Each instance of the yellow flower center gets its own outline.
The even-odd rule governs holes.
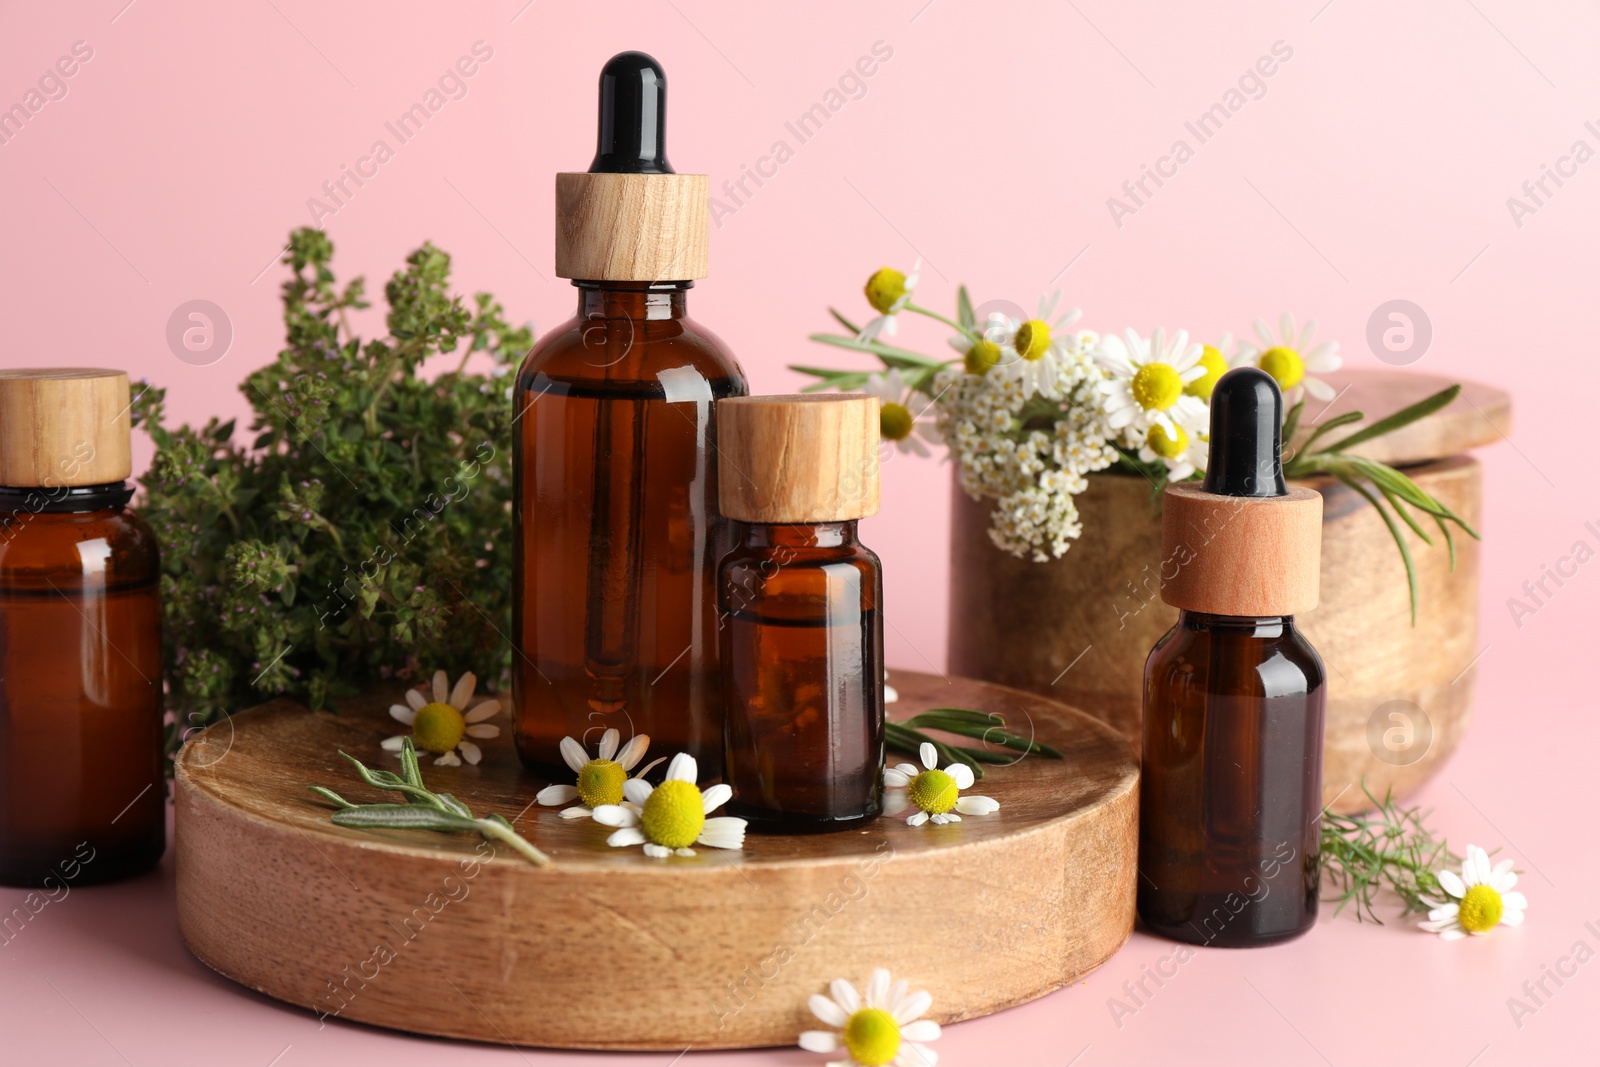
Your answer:
[[[911,782],[908,788],[908,796],[918,808],[931,814],[944,814],[953,809],[959,797],[959,789],[953,777],[943,770],[929,769],[918,774]]]
[[[898,1054],[901,1043],[900,1029],[890,1014],[880,1008],[866,1007],[855,1011],[847,1021],[843,1033],[845,1046],[855,1061],[865,1067],[882,1067],[892,1062]]]
[[[1468,888],[1460,903],[1458,917],[1461,926],[1472,933],[1482,933],[1492,929],[1500,922],[1503,910],[1503,901],[1500,893],[1488,884],[1478,884]]]
[[[1166,410],[1176,403],[1182,393],[1184,384],[1175,367],[1163,362],[1150,362],[1139,368],[1131,381],[1131,392],[1136,402],[1146,410]]]
[[[1162,425],[1158,424],[1151,427],[1147,436],[1147,444],[1153,452],[1165,459],[1174,459],[1181,455],[1190,443],[1187,432],[1180,426],[1175,427],[1175,436],[1170,436]]]
[[[1272,347],[1262,354],[1259,361],[1259,367],[1274,378],[1282,390],[1288,390],[1300,384],[1304,377],[1305,369],[1303,360],[1295,350],[1285,347]]]
[[[465,733],[465,721],[459,710],[447,703],[434,702],[426,705],[418,711],[413,723],[414,740],[418,747],[437,755],[448,753],[458,745]]]
[[[1187,384],[1184,388],[1184,393],[1209,402],[1217,380],[1229,369],[1227,361],[1215,346],[1205,345],[1199,364],[1205,371],[1204,375]]]
[[[1041,358],[1047,353],[1050,342],[1050,328],[1044,321],[1033,319],[1024,323],[1017,331],[1014,344],[1019,356],[1024,360],[1035,361]]]
[[[966,353],[964,363],[966,372],[982,376],[999,363],[1002,354],[999,346],[994,342],[980,337]]]
[[[692,783],[679,780],[667,780],[652,792],[641,811],[641,827],[647,839],[656,844],[675,849],[689,847],[698,839],[705,822],[704,806],[700,790]]]
[[[866,284],[864,291],[871,306],[880,313],[887,314],[891,312],[898,301],[907,294],[906,277],[903,272],[887,267],[883,267],[873,274]]]
[[[623,785],[627,777],[627,771],[617,762],[607,759],[595,759],[587,762],[578,774],[577,787],[580,799],[584,806],[591,808],[608,804],[613,805],[620,804],[623,799]]]
[[[902,404],[894,402],[886,402],[881,405],[880,414],[880,429],[882,437],[888,440],[899,441],[905,439],[911,434],[914,420],[908,408]]]

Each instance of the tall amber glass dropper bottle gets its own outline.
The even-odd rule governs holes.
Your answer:
[[[1272,377],[1252,367],[1224,374],[1213,391],[1209,464],[1203,486],[1169,485],[1163,507],[1163,558],[1176,575],[1161,588],[1162,599],[1179,609],[1179,622],[1154,648],[1146,664],[1137,907],[1148,928],[1177,940],[1220,946],[1262,946],[1301,935],[1316,922],[1318,904],[1324,680],[1321,660],[1295,627],[1294,617],[1318,602],[1322,499],[1314,490],[1286,487],[1280,463],[1281,395]]]
[[[155,534],[131,508],[129,382],[122,371],[73,368],[0,371],[0,883],[61,888],[124,877],[154,866],[164,851],[163,715],[158,552]]]
[[[516,743],[524,762],[548,773],[565,771],[558,744],[566,735],[592,746],[607,727],[650,736],[657,751],[692,753],[707,780],[721,773],[722,737],[715,574],[717,561],[733,544],[732,525],[717,514],[715,401],[748,392],[744,375],[724,344],[686,315],[687,290],[707,273],[708,181],[705,175],[674,174],[665,153],[665,77],[659,64],[644,53],[624,52],[608,62],[600,75],[599,148],[589,171],[556,176],[556,271],[579,289],[576,316],[544,337],[525,358],[514,388],[515,566],[513,691]]]

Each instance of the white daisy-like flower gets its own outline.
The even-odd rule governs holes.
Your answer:
[[[961,821],[961,815],[981,816],[991,814],[999,809],[999,802],[986,796],[961,796],[960,792],[973,786],[975,777],[971,768],[957,761],[941,770],[937,767],[938,752],[931,743],[923,742],[918,749],[924,769],[905,763],[883,770],[884,786],[897,795],[886,800],[886,810],[893,814],[911,805],[917,809],[907,820],[908,825],[917,826],[930,821],[937,825]]]
[[[813,1014],[831,1029],[804,1031],[797,1042],[805,1050],[821,1053],[846,1052],[848,1059],[828,1062],[827,1067],[936,1067],[937,1053],[925,1044],[940,1037],[941,1028],[936,1021],[922,1018],[932,1004],[932,996],[925,991],[910,992],[907,980],[891,981],[890,971],[880,968],[872,971],[863,998],[849,981],[837,979],[830,983],[828,996],[817,994],[810,997],[808,1005]]]
[[[867,322],[858,335],[858,340],[871,341],[883,336],[894,336],[898,328],[897,317],[909,303],[919,279],[921,261],[919,257],[908,275],[889,267],[882,267],[869,278],[864,290],[869,302],[880,314]]]
[[[1011,325],[1007,319],[1000,329],[986,330],[985,337],[999,346],[1000,356],[994,372],[1003,380],[1014,380],[1020,383],[1026,395],[1038,395],[1051,399],[1061,399],[1060,366],[1078,348],[1078,336],[1069,330],[1081,317],[1081,311],[1075,307],[1055,315],[1062,294],[1058,291],[1040,299],[1035,318]]]
[[[592,816],[594,808],[607,804],[618,805],[624,803],[624,787],[630,773],[643,757],[649,745],[649,735],[637,734],[619,751],[620,732],[614,728],[607,728],[601,737],[596,758],[590,759],[582,744],[570,736],[563,738],[559,746],[563,760],[577,774],[576,785],[553,784],[539,791],[535,798],[540,805],[555,806],[579,800],[580,804],[562,809],[562,818],[584,818]]]
[[[622,785],[626,803],[599,805],[592,813],[596,822],[617,828],[608,838],[607,844],[617,847],[642,845],[646,855],[656,858],[695,855],[693,844],[726,849],[742,849],[747,821],[736,817],[707,817],[732,796],[731,786],[718,783],[702,791],[695,785],[698,771],[696,760],[685,752],[672,757],[664,781],[657,788],[641,778],[630,778]]]
[[[1109,428],[1124,432],[1124,439],[1131,445],[1139,432],[1158,425],[1175,440],[1179,426],[1191,431],[1203,430],[1209,409],[1203,400],[1185,393],[1185,387],[1206,375],[1206,369],[1201,365],[1202,345],[1190,343],[1187,331],[1181,329],[1169,337],[1163,328],[1157,328],[1149,339],[1140,338],[1133,329],[1126,330],[1123,338],[1111,334],[1102,338],[1095,359],[1110,377],[1100,385]]]
[[[1162,425],[1157,424],[1150,427],[1138,452],[1140,459],[1148,463],[1160,460],[1166,467],[1169,482],[1181,481],[1206,469],[1209,453],[1208,436],[1198,431],[1191,431],[1180,425],[1176,427],[1175,435],[1168,433]]]
[[[883,439],[893,442],[899,451],[926,457],[930,454],[925,443],[940,444],[944,441],[932,419],[925,417],[933,406],[931,398],[910,388],[897,368],[884,373],[870,375],[862,391],[880,399],[880,431]]]
[[[1224,333],[1215,345],[1203,344],[1199,363],[1205,373],[1184,385],[1185,394],[1209,403],[1216,382],[1231,368],[1233,358],[1238,352],[1232,333]]]
[[[472,705],[477,679],[471,671],[463,674],[452,690],[445,671],[437,670],[432,679],[432,701],[428,700],[419,688],[408,689],[405,695],[406,704],[396,704],[390,707],[390,716],[412,729],[410,734],[395,735],[382,741],[382,749],[399,756],[406,736],[412,736],[416,748],[436,755],[434,765],[459,766],[463,760],[469,764],[477,765],[482,757],[481,748],[467,738],[490,739],[499,736],[500,728],[485,721],[500,712],[499,700],[487,699]]]
[[[1511,859],[1504,860],[1491,868],[1488,854],[1480,847],[1468,846],[1460,876],[1448,869],[1438,874],[1440,886],[1448,896],[1443,902],[1428,901],[1432,906],[1427,920],[1419,923],[1421,930],[1438,933],[1444,940],[1456,940],[1470,935],[1485,935],[1498,926],[1520,926],[1524,920],[1527,901],[1523,893],[1512,891],[1518,880]]]
[[[1277,380],[1283,394],[1286,412],[1306,394],[1320,401],[1332,401],[1337,394],[1332,386],[1314,375],[1337,371],[1342,365],[1342,359],[1338,354],[1339,342],[1325,341],[1310,347],[1316,327],[1316,320],[1308,320],[1297,333],[1292,315],[1283,312],[1279,322],[1279,336],[1275,338],[1264,319],[1254,320],[1254,329],[1261,347],[1242,346],[1232,365],[1257,366]]]

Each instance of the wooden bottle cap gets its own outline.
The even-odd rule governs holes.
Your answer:
[[[708,275],[709,181],[705,174],[655,174],[564,172],[556,175],[556,275],[578,280],[657,282],[699,279]]]
[[[0,370],[0,485],[11,487],[47,487],[92,485],[122,481],[131,475],[130,386],[125,371],[89,368],[24,368]]]
[[[1193,484],[1170,485],[1165,489],[1162,524],[1161,597],[1165,603],[1183,610],[1238,617],[1292,616],[1316,607],[1319,596],[1322,499],[1318,492],[1292,485],[1284,497],[1247,497],[1212,494]]]
[[[876,514],[879,504],[879,465],[880,415],[878,398],[860,394],[793,394],[726,398],[717,402],[717,432],[719,503],[722,514],[735,520],[762,523],[814,523],[856,519]]]

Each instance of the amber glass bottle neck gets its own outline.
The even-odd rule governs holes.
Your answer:
[[[744,526],[742,541],[744,546],[752,548],[833,548],[857,545],[857,520],[817,523],[774,524],[751,523]]]
[[[1275,637],[1294,630],[1294,616],[1237,617],[1211,614],[1180,609],[1178,625],[1186,629],[1200,631],[1212,631],[1236,634],[1242,636]]]
[[[83,486],[10,487],[0,485],[0,516],[8,516],[19,512],[36,513],[84,513],[125,506],[131,500],[135,490],[126,480],[111,483]]]
[[[626,318],[636,320],[667,320],[686,318],[686,291],[694,285],[692,281],[656,283],[632,282],[602,282],[581,280],[572,282],[578,290],[578,317],[583,318]]]

